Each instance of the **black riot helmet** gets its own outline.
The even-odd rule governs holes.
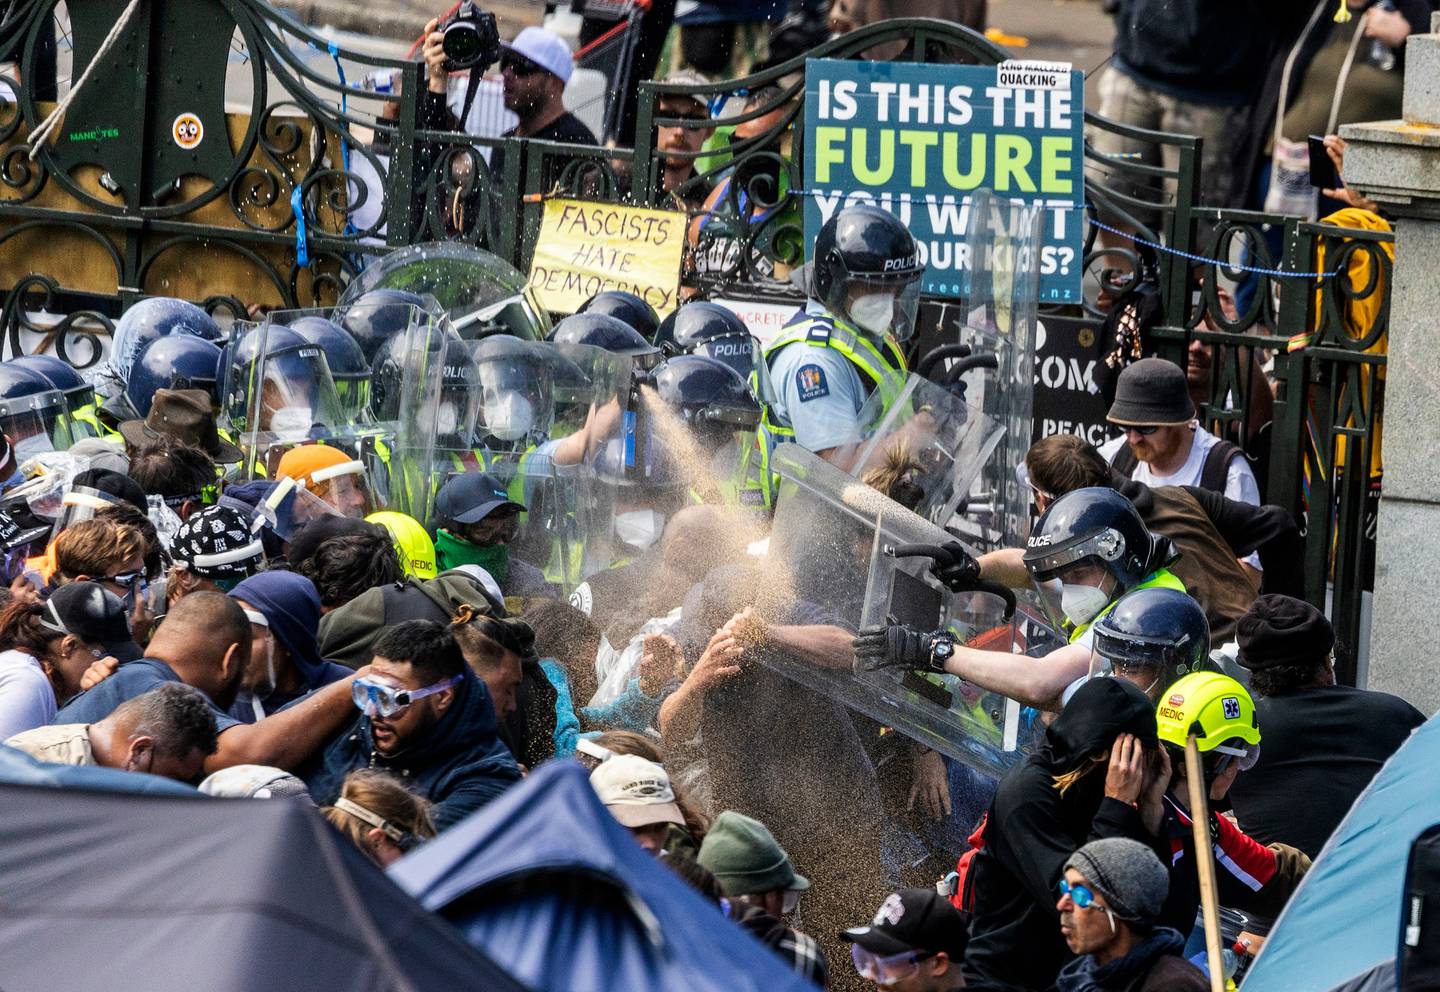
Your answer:
[[[694,436],[707,448],[716,447],[736,432],[753,430],[759,421],[761,410],[746,381],[733,369],[720,360],[698,355],[682,355],[669,359],[653,371],[652,385],[661,402],[682,417]]]
[[[17,357],[9,361],[11,365],[37,372],[65,395],[68,407],[73,414],[94,402],[94,389],[75,368],[56,356],[35,354]]]
[[[713,302],[699,301],[681,306],[664,319],[656,335],[655,343],[667,357],[683,354],[698,354],[718,359],[728,365],[743,377],[748,377],[753,368],[755,350],[754,339],[740,318],[725,306]]]
[[[634,329],[647,340],[654,340],[660,319],[654,308],[637,294],[621,290],[604,290],[594,295],[578,308],[577,313],[597,313],[614,317]]]
[[[393,337],[403,334],[413,321],[414,309],[426,309],[426,301],[417,294],[397,289],[375,289],[365,294],[336,312],[336,319],[359,345],[367,362],[374,366],[381,347]]]
[[[815,241],[812,266],[812,285],[816,297],[833,313],[850,321],[863,331],[877,337],[889,333],[902,342],[913,333],[924,267],[915,238],[897,217],[883,209],[865,204],[838,210],[822,227]]]
[[[660,351],[631,326],[612,316],[600,313],[579,313],[562,319],[557,325],[550,340],[558,344],[590,345],[612,353],[631,357],[639,368],[653,368],[662,358]]]
[[[1209,668],[1210,629],[1203,608],[1188,594],[1171,588],[1145,588],[1131,591],[1120,598],[1113,608],[1095,620],[1091,675],[1118,675],[1136,683],[1154,698],[1184,675]]]
[[[437,442],[441,448],[468,449],[473,443],[472,432],[480,394],[477,369],[467,344],[452,332],[431,338],[427,347],[437,356],[443,347],[440,398],[441,411],[437,423]],[[407,351],[407,335],[397,335],[386,342],[377,354],[373,365],[370,409],[376,421],[394,421],[400,418],[403,401],[402,392],[406,366],[415,357]]]
[[[359,422],[369,408],[371,368],[359,342],[340,325],[320,316],[304,316],[290,322],[289,329],[323,350],[340,399],[354,422]]]
[[[1024,562],[1032,577],[1041,582],[1065,578],[1067,572],[1081,565],[1099,567],[1115,578],[1120,592],[1133,588],[1153,572],[1175,560],[1177,554],[1169,539],[1149,533],[1134,505],[1117,491],[1105,487],[1086,487],[1060,496],[1047,509],[1036,524],[1027,542]]]

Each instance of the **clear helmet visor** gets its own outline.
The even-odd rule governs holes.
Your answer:
[[[258,530],[261,525],[268,527],[283,540],[288,541],[304,526],[327,515],[345,516],[337,508],[289,477],[282,477],[275,489],[257,508],[257,519],[253,526]]]
[[[364,471],[356,462],[356,470],[321,480],[313,480],[308,488],[309,493],[323,502],[341,515],[353,518],[362,519],[378,510],[372,488],[369,484]]]
[[[28,459],[44,452],[67,450],[77,439],[72,425],[64,395],[56,389],[0,400],[0,428],[14,447],[17,462],[23,463]]]
[[[899,341],[905,341],[914,335],[921,292],[921,282],[919,274],[904,280],[854,277],[846,284],[844,304],[845,316],[857,327],[876,338],[889,334]]]
[[[1058,630],[1070,631],[1090,623],[1103,612],[1117,593],[1117,582],[1111,573],[1095,558],[1085,558],[1044,574],[1049,576],[1043,579],[1032,570],[1031,581],[1048,620]]]

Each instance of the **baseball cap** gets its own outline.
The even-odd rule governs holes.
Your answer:
[[[265,557],[261,539],[252,531],[250,519],[242,512],[230,506],[217,505],[205,508],[187,518],[175,533],[169,551],[172,561],[199,577],[215,581],[244,579],[259,569]]]
[[[671,73],[662,80],[663,84],[680,86],[703,87],[710,85],[710,81],[693,70],[683,69]],[[695,93],[662,93],[658,99],[669,101],[686,101],[696,104],[709,115],[709,105],[702,95]],[[659,116],[666,116],[662,112]]]
[[[511,506],[522,512],[526,510],[525,506],[510,499],[506,489],[494,475],[481,473],[469,473],[455,476],[448,480],[437,494],[435,508],[439,517],[461,524],[472,524],[482,520],[495,510],[505,506]]]
[[[600,799],[619,823],[627,827],[642,827],[660,823],[668,823],[684,826],[685,822],[677,803],[668,775],[662,766],[635,755],[617,755],[596,768],[591,774],[591,783]]]
[[[123,601],[95,581],[82,581],[68,584],[59,588],[48,598],[40,622],[42,626],[59,633],[72,635],[86,642],[99,645],[108,654],[123,664],[140,658],[144,653],[133,639]]]
[[[513,41],[502,45],[503,49],[519,54],[557,77],[563,82],[568,83],[574,68],[574,62],[569,47],[558,35],[541,27],[531,26],[520,31]]]
[[[963,958],[967,943],[967,924],[959,911],[933,888],[908,888],[888,894],[869,925],[841,930],[840,937],[882,957],[915,950],[933,953],[944,952],[952,959]]]

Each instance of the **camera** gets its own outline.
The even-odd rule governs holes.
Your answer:
[[[494,14],[480,11],[472,0],[464,0],[454,14],[440,25],[439,29],[443,34],[442,48],[447,57],[444,67],[447,72],[474,69],[481,70],[500,61],[501,47],[498,25]]]

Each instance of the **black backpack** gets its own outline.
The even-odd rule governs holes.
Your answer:
[[[1429,992],[1440,987],[1440,823],[1422,832],[1412,845],[1407,865],[1404,892],[1404,902],[1397,959],[1399,992]]]
[[[1206,454],[1200,477],[1197,485],[1201,488],[1220,493],[1225,493],[1229,465],[1237,457],[1245,457],[1243,450],[1234,443],[1220,438]],[[1112,456],[1110,464],[1117,471],[1127,478],[1131,478],[1139,463],[1128,444],[1122,444],[1117,452]]]

